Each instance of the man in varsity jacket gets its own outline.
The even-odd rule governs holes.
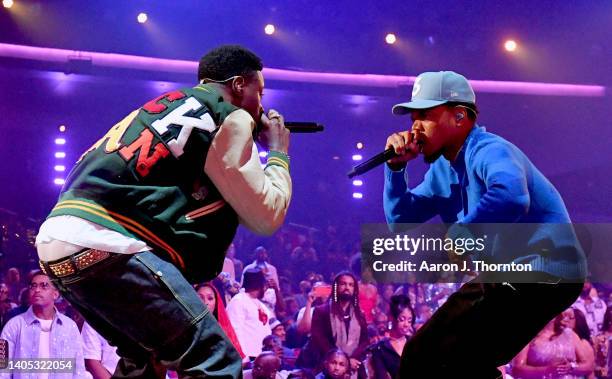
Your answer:
[[[241,378],[240,357],[189,283],[212,279],[221,271],[224,255],[240,223],[258,234],[270,235],[283,223],[291,197],[288,150],[289,133],[280,114],[272,109],[265,115],[261,105],[264,86],[261,59],[244,47],[227,45],[212,50],[201,59],[198,72],[199,85],[166,93],[148,102],[115,125],[81,157],[70,173],[57,203],[40,229],[37,244],[41,266],[50,276],[62,295],[81,312],[89,324],[115,346],[121,358],[113,377],[146,378],[162,377],[166,369],[176,370],[183,377]],[[254,139],[270,151],[266,166],[262,169]]]

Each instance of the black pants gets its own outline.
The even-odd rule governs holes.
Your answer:
[[[583,287],[582,283],[568,282],[543,274],[541,282],[535,283],[487,283],[480,277],[464,285],[448,299],[420,329],[404,347],[398,378],[409,379],[465,378],[478,379],[487,379],[500,378],[501,374],[497,368],[507,363],[520,352],[550,320],[567,308],[577,299]]]

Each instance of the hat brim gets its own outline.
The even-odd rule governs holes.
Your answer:
[[[420,99],[414,100],[406,103],[402,103],[395,105],[392,109],[392,113],[396,115],[404,115],[409,113],[415,110],[419,110],[431,108],[444,104],[448,102],[448,100],[431,100]]]

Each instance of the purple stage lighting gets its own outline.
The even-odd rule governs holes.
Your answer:
[[[198,62],[194,61],[165,59],[120,54],[70,50],[38,47],[0,43],[0,56],[4,57],[51,62],[68,62],[75,57],[85,58],[91,61],[92,66],[105,67],[111,67],[159,72],[160,71],[191,74],[197,70]],[[400,86],[412,85],[417,77],[411,76],[333,73],[292,71],[283,69],[264,68],[263,72],[267,80],[272,80],[327,84],[356,86],[396,88]],[[476,92],[581,97],[600,97],[605,96],[606,86],[553,83],[471,80],[470,82]]]
[[[352,160],[355,161],[361,161],[363,159],[362,155],[358,154],[354,154],[352,157]]]
[[[363,181],[358,179],[357,180],[353,180],[353,182],[352,182],[354,186],[361,186],[363,185]]]
[[[363,194],[358,192],[354,192],[356,193],[352,193],[354,194],[352,195],[354,199],[361,199],[363,198]]]

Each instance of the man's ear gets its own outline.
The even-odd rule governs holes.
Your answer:
[[[236,76],[232,81],[232,92],[238,97],[242,97],[244,92],[244,87],[246,86],[246,82],[244,77],[242,76]]]

